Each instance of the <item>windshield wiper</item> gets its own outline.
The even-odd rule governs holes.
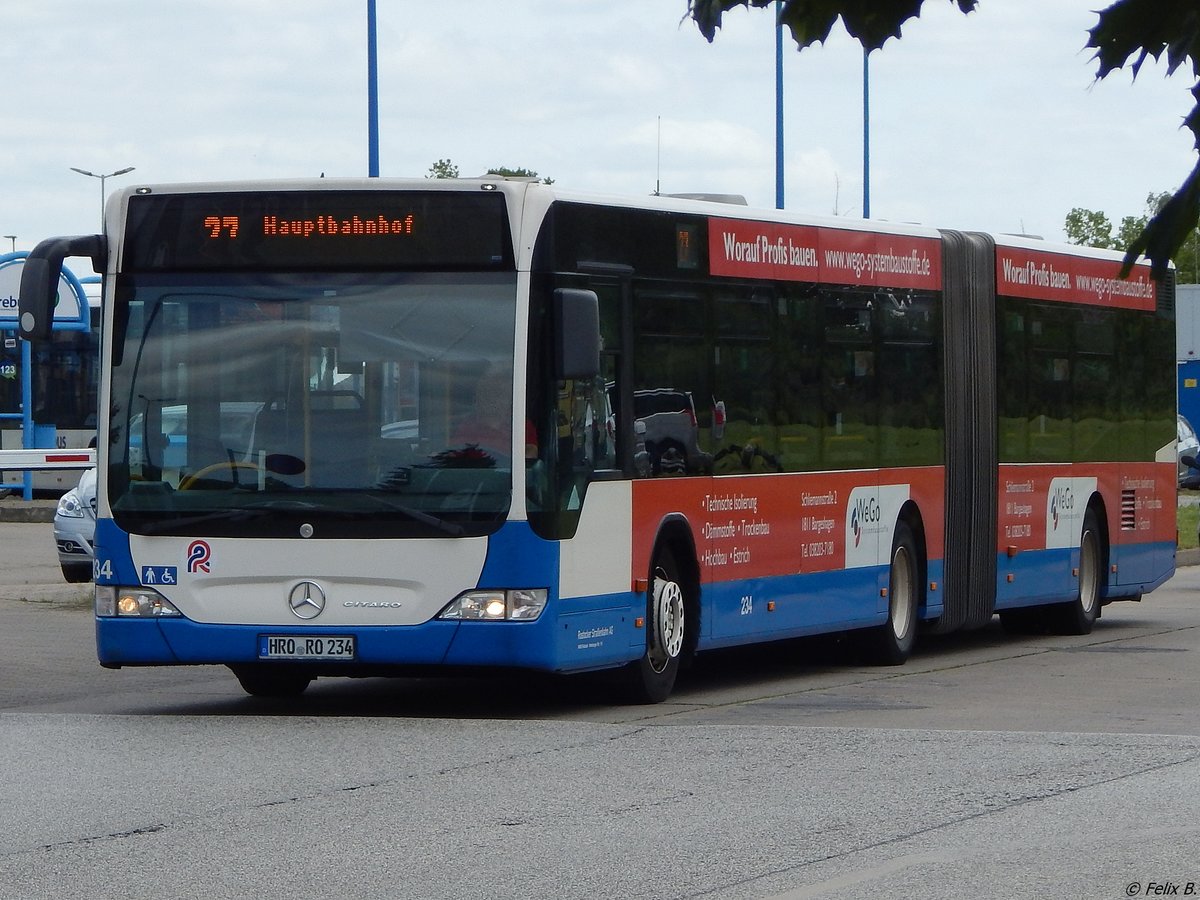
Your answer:
[[[141,533],[150,534],[162,533],[177,528],[183,528],[214,521],[241,522],[263,517],[269,514],[270,510],[259,506],[230,508],[187,517],[160,521],[147,525],[141,529]]]
[[[296,499],[276,499],[245,506],[232,507],[187,517],[160,521],[144,526],[139,533],[155,534],[211,522],[244,522],[282,512],[296,513],[310,511],[316,514],[329,513],[343,513],[348,510],[332,509],[324,505]],[[456,537],[466,534],[464,527],[425,512],[377,495],[363,494],[381,506],[390,510],[400,512],[414,521],[432,527],[445,534]]]
[[[452,536],[462,536],[466,531],[460,526],[425,512],[374,494],[361,494],[369,499],[388,509],[400,512],[417,522],[428,525]],[[316,503],[300,499],[289,498],[269,500],[246,509],[297,512],[309,511],[328,513],[344,513],[349,510],[335,509]]]
[[[465,534],[465,529],[461,526],[425,512],[376,494],[363,494],[368,498],[388,509],[400,512],[417,522],[431,526],[450,536],[461,536]]]

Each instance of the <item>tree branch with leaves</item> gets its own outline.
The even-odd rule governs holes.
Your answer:
[[[1183,122],[1195,137],[1194,147],[1200,151],[1200,4],[1195,0],[1119,0],[1100,12],[1085,46],[1095,51],[1098,80],[1129,65],[1135,79],[1148,58],[1158,61],[1165,56],[1168,76],[1188,64],[1196,81],[1191,93],[1197,102]],[[800,49],[826,40],[837,20],[868,51],[879,49],[890,38],[900,38],[902,25],[919,16],[924,0],[783,0],[779,17]],[[1195,231],[1200,212],[1200,160],[1178,190],[1173,193],[1127,248],[1126,269],[1141,255],[1149,257],[1156,275],[1164,273],[1172,258]],[[687,14],[710,43],[722,23],[723,15],[736,7],[759,8],[775,7],[776,0],[688,0]],[[948,0],[966,14],[977,8],[977,0]]]
[[[1200,8],[1195,0],[1120,0],[1098,14],[1100,22],[1089,31],[1088,47],[1095,49],[1099,67],[1097,77],[1102,79],[1114,71],[1129,65],[1135,79],[1148,57],[1159,61],[1165,53],[1168,77],[1184,64],[1190,65],[1195,83],[1191,92],[1197,103],[1184,120],[1184,125],[1193,133],[1195,149],[1200,150]],[[1162,275],[1170,261],[1195,231],[1200,213],[1200,165],[1199,161],[1179,189],[1175,191],[1149,220],[1142,231],[1127,248],[1126,268],[1141,254],[1151,259],[1155,275]]]

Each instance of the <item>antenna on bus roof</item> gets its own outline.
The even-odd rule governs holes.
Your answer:
[[[684,192],[682,193],[671,193],[663,196],[679,199],[698,200],[736,205],[747,206],[748,202],[743,195],[737,194],[694,192]]]
[[[656,165],[656,185],[654,195],[661,196],[661,114],[657,119]]]
[[[537,183],[542,180],[536,175],[520,175],[502,174],[494,172],[487,172],[482,175],[473,177],[467,177],[461,180],[502,181],[507,181],[521,183]]]

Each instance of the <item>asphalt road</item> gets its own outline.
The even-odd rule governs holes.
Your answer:
[[[845,641],[801,641],[707,657],[689,672],[671,702],[653,707],[613,706],[603,679],[321,680],[299,702],[267,703],[244,697],[231,675],[219,668],[105,671],[94,663],[88,591],[59,581],[47,525],[0,526],[0,898],[147,897],[634,897],[796,898],[1125,897],[1200,895],[1200,569],[1186,569],[1142,603],[1111,606],[1088,638],[1008,637],[997,628],[923,641],[908,665],[894,670],[859,666]]]

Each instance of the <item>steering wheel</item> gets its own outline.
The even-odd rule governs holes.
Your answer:
[[[209,475],[215,472],[227,470],[231,473],[232,478],[230,488],[241,486],[238,476],[238,469],[244,469],[255,474],[256,481],[259,468],[254,462],[238,460],[224,460],[205,466],[186,476],[180,482],[178,490],[191,490],[200,482],[206,480]]]

